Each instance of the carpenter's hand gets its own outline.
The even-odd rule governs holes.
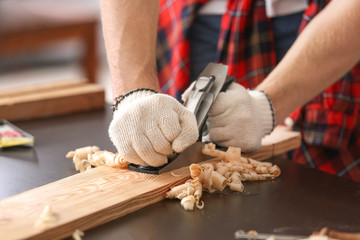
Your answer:
[[[116,110],[109,128],[109,136],[121,156],[125,158],[128,162],[144,165],[159,166],[167,163],[167,155],[171,154],[173,151],[180,152],[193,143],[198,139],[198,132],[196,119],[193,113],[189,111],[175,99],[170,96],[163,94],[158,94],[148,91],[140,91],[131,94],[121,101]]]
[[[274,117],[272,113],[270,102],[262,91],[253,90],[248,90],[236,83],[232,83],[229,87],[226,92],[221,92],[209,112],[208,123],[209,121],[209,135],[211,140],[219,145],[228,147],[229,146],[240,147],[245,152],[250,152],[259,148],[263,137],[271,132],[273,128]]]

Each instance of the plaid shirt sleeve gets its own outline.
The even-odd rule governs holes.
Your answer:
[[[302,132],[303,139],[301,148],[295,150],[292,156],[293,160],[330,173],[346,177],[360,182],[360,125],[359,114],[360,92],[360,63],[349,72],[349,73],[303,107],[295,111],[291,116],[295,121],[294,128]],[[270,19],[266,17],[264,0],[228,0],[227,10],[222,19],[217,55],[218,61],[229,66],[229,74],[234,76],[238,82],[247,88],[254,88],[269,74],[276,64],[276,57],[274,49],[274,38]],[[160,0],[160,16],[158,36],[158,52],[157,59],[159,78],[162,91],[178,98],[189,84],[189,44],[187,40],[187,32],[199,8],[207,0],[186,0],[180,1]],[[299,27],[299,34],[310,21],[325,7],[329,0],[312,0],[304,14],[302,23]]]
[[[303,138],[302,147],[296,150],[293,156],[294,160],[296,161],[324,171],[346,177],[356,181],[360,182],[360,121],[359,117],[360,103],[360,62],[351,69],[352,70],[323,92],[316,97],[303,107],[291,114],[291,116],[295,121],[295,128],[301,131]],[[306,26],[330,1],[328,0],[314,0],[304,14],[303,20],[300,26],[299,32],[301,32]]]

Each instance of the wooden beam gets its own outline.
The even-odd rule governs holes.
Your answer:
[[[150,175],[137,173],[129,171],[106,167],[99,167],[49,184],[17,195],[0,201],[0,231],[3,239],[35,239],[39,240],[56,239],[61,239],[71,235],[76,229],[85,230],[99,225],[159,201],[165,198],[165,194],[171,186],[177,185],[186,181],[189,177],[188,169],[186,168],[176,171],[177,176],[174,176],[170,173],[159,175]],[[47,229],[43,229],[35,227],[35,223],[46,205],[50,205],[56,215],[56,222]]]
[[[105,104],[105,93],[104,88],[98,85],[89,83],[74,81],[76,82],[52,83],[30,87],[18,88],[14,90],[4,91],[0,91],[0,116],[4,119],[11,121],[38,118],[61,115],[76,112],[89,110],[103,108]]]
[[[65,89],[81,85],[87,82],[87,80],[85,79],[78,79],[74,80],[66,80],[53,82],[38,84],[20,87],[2,90],[0,90],[0,99],[1,99],[18,96],[22,96],[28,94],[46,92],[48,92],[54,89]]]
[[[253,158],[260,161],[263,160],[270,158],[268,157],[276,156],[294,149],[301,145],[301,136],[299,132],[292,131],[288,128],[284,126],[277,126],[271,134],[264,137],[262,141],[262,144],[260,149],[252,153],[243,154],[243,156]]]

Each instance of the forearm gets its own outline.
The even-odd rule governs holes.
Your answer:
[[[108,60],[113,82],[113,92],[115,97],[137,88],[150,88],[158,91],[159,89],[156,71],[156,57],[155,53],[159,6],[157,0],[101,0],[102,21],[103,31]]]
[[[359,39],[360,33],[360,1],[356,0],[349,0],[345,1],[337,0],[333,0],[303,31],[283,59],[258,88],[268,93],[273,103],[276,114],[276,121],[279,125],[286,116],[297,108],[303,105],[322,91],[340,78],[360,60],[360,43]]]

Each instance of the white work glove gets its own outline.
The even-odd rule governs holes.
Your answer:
[[[257,150],[260,147],[262,138],[273,130],[274,124],[275,123],[274,114],[270,100],[262,91],[254,90],[247,90],[242,86],[236,83],[232,83],[226,91],[219,94],[215,102],[211,108],[208,115],[209,131],[209,136],[211,140],[221,146],[227,147],[232,146],[241,148],[243,152],[249,152]]]
[[[119,153],[126,161],[141,165],[160,166],[168,162],[167,155],[176,152],[180,152],[193,143],[198,139],[198,130],[195,115],[189,111],[175,99],[170,96],[163,94],[159,94],[146,90],[144,91],[138,91],[131,94],[126,97],[120,102],[115,111],[109,129],[109,135],[111,140],[116,147]]]

